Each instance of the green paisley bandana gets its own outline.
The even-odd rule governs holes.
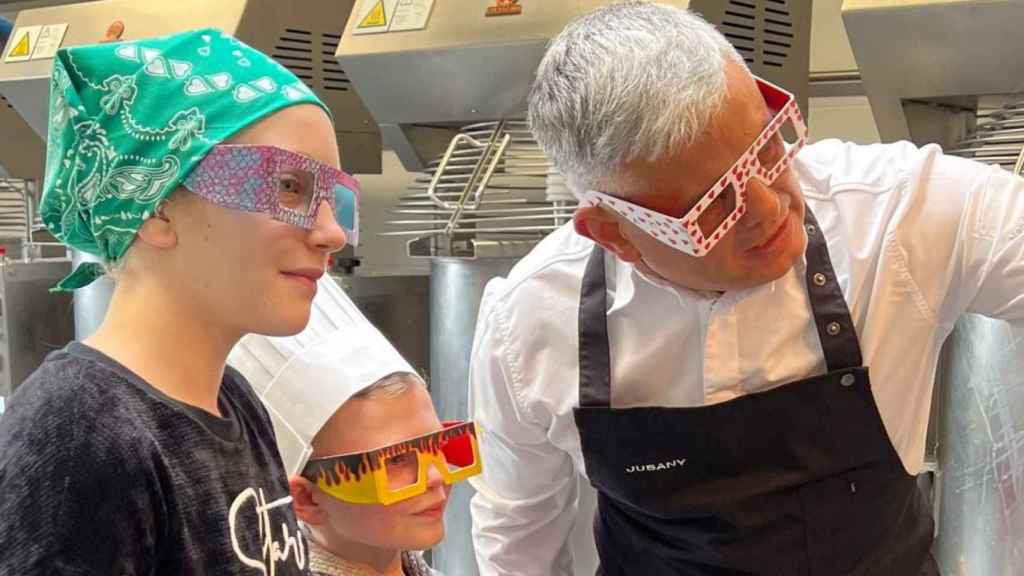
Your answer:
[[[232,137],[238,131],[289,105],[305,103],[326,107],[303,82],[271,58],[216,29],[203,29],[164,37],[127,42],[72,47],[58,51],[51,80],[47,161],[41,215],[48,229],[68,246],[116,263],[128,250],[143,222],[153,214],[159,203],[169,196],[212,147]],[[54,289],[73,290],[88,285],[104,273],[100,264],[84,263]]]

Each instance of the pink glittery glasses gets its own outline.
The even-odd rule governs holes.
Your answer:
[[[794,96],[781,88],[755,77],[757,85],[773,117],[750,146],[686,214],[679,218],[669,216],[598,191],[587,191],[583,196],[583,202],[607,207],[619,214],[664,244],[690,255],[699,257],[707,254],[736,223],[746,210],[746,189],[749,179],[755,178],[767,185],[772,184],[792,162],[794,158],[807,141],[807,129]]]
[[[344,172],[300,154],[272,146],[250,145],[216,145],[182,183],[187,189],[219,206],[243,211],[267,214],[276,220],[311,230],[317,219],[321,205],[326,202],[332,210],[336,221],[345,231],[349,244],[358,245],[358,204],[360,188],[355,179]]]

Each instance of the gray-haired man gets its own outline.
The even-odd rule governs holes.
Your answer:
[[[749,74],[740,57],[715,29],[690,12],[658,5],[632,3],[601,9],[574,22],[554,40],[537,73],[530,100],[530,120],[542,145],[582,200],[572,223],[547,238],[508,275],[489,284],[481,308],[471,366],[471,412],[481,425],[484,468],[472,506],[478,560],[484,573],[527,576],[573,573],[567,538],[576,514],[576,474],[585,474],[599,492],[595,534],[603,574],[915,575],[936,573],[929,551],[933,528],[929,508],[913,482],[922,464],[931,390],[940,346],[959,315],[971,311],[1024,324],[1024,181],[1002,171],[904,143],[861,147],[832,140],[805,146],[806,130],[790,94]]]

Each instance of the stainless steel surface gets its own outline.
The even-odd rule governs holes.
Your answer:
[[[45,162],[45,147],[44,143],[17,112],[1,93],[0,95],[0,176],[5,176],[24,179],[41,179]]]
[[[883,142],[909,138],[916,142],[935,141],[948,146],[961,137],[955,132],[930,132],[926,130],[954,119],[965,100],[949,100],[948,97],[971,97],[989,94],[1012,94],[1024,88],[1024,60],[1020,56],[1024,47],[1024,37],[1019,32],[1020,22],[1024,21],[1024,3],[1015,1],[969,0],[844,0],[842,8],[843,19]],[[913,116],[918,113],[929,113],[936,117],[916,122]],[[929,111],[911,111],[915,101]]]
[[[486,283],[493,277],[506,275],[516,262],[516,258],[488,258],[473,260],[454,258],[436,258],[431,261],[430,289],[431,327],[431,395],[441,419],[462,419],[467,417],[467,405],[469,362],[479,305]],[[471,524],[469,501],[474,492],[469,483],[460,483],[453,488],[445,516],[446,528],[446,539],[433,550],[433,566],[445,574],[474,576],[478,573],[472,553]]]
[[[111,278],[104,276],[88,286],[74,291],[73,299],[74,303],[74,331],[76,340],[82,340],[88,337],[98,329],[105,317],[115,285]],[[73,251],[72,256],[72,265],[76,266],[83,262],[100,262],[99,258],[83,252]]]
[[[38,366],[49,352],[61,348],[73,338],[73,327],[70,295],[52,294],[47,290],[70,271],[69,261],[65,259],[28,261],[0,260],[0,396],[9,396]]]
[[[940,434],[941,481],[938,486],[940,496],[939,531],[934,551],[943,575],[1019,576],[1024,565],[1024,352],[1021,345],[1021,334],[1012,332],[1006,323],[970,315],[961,319],[946,344],[940,371],[942,375],[942,404],[949,408],[941,413]]]
[[[436,141],[419,141],[416,135],[423,128],[436,131],[437,127],[524,116],[529,86],[548,41],[571,20],[613,0],[578,0],[574,2],[529,2],[518,16],[485,17],[486,8],[494,4],[494,0],[461,0],[457,2],[436,2],[424,30],[362,35],[353,34],[358,23],[354,18],[348,22],[337,55],[382,130],[385,146],[395,150],[408,170],[421,171],[439,152]],[[669,0],[665,3],[695,10],[720,27],[748,62],[754,72],[794,91],[806,112],[811,8],[810,0]]]
[[[103,38],[110,23],[120,19],[125,25],[124,39],[128,40],[167,34],[204,26],[218,27],[270,55],[305,81],[324,101],[333,112],[343,165],[351,173],[379,173],[381,169],[379,131],[357,94],[352,89],[346,73],[332,56],[338,48],[341,27],[347,19],[354,0],[306,0],[299,10],[289,4],[270,0],[178,0],[174,2],[127,0],[109,0],[102,2],[87,2],[21,10],[18,14],[15,27],[39,24],[69,23],[63,46],[93,43]],[[42,139],[46,135],[48,80],[53,60],[46,59],[12,63],[0,61],[0,91]]]

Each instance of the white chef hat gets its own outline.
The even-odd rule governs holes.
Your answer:
[[[250,334],[238,343],[228,357],[228,363],[242,373],[262,399],[272,418],[279,449],[287,474],[291,476],[299,473],[312,453],[312,440],[323,426],[344,403],[357,393],[384,377],[397,372],[417,373],[392,345],[363,315],[333,279],[325,276],[319,281],[309,323],[304,331],[292,337],[272,337]]]

